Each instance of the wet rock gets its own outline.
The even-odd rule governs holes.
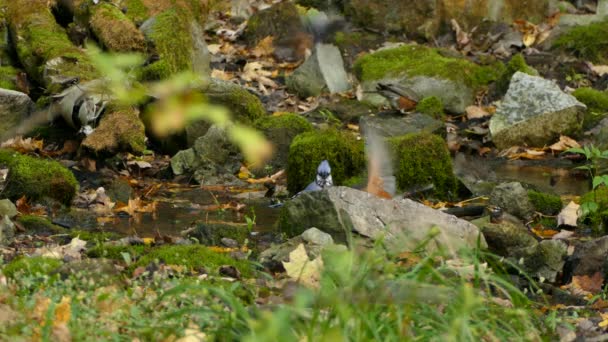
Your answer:
[[[495,173],[489,165],[484,160],[472,157],[460,152],[454,156],[453,162],[454,174],[471,193],[477,196],[489,196],[497,184],[497,178]]]
[[[286,79],[286,86],[293,92],[297,94],[302,98],[306,98],[312,96],[317,96],[324,92],[335,93],[343,92],[349,90],[350,86],[340,51],[336,46],[329,44],[316,44],[312,55],[290,75]]]
[[[8,199],[3,199],[1,200],[0,201],[0,217],[7,216],[10,218],[14,218],[19,213],[15,205]]]
[[[0,246],[6,246],[13,242],[15,234],[16,229],[14,224],[8,216],[4,215],[0,222]]]
[[[361,117],[359,124],[362,131],[364,132],[370,129],[385,137],[394,137],[412,133],[419,133],[423,132],[432,133],[445,133],[445,125],[441,121],[434,119],[430,116],[418,113],[414,113],[406,116],[398,115],[383,115],[365,116]]]
[[[592,276],[598,272],[605,278],[608,273],[608,236],[604,236],[599,238],[576,245],[574,252],[568,259],[564,271],[565,280],[566,282],[573,276]]]
[[[207,132],[203,137],[199,137],[192,148],[178,152],[171,160],[171,166],[174,174],[179,175],[192,172],[195,181],[199,182],[199,184],[220,184],[228,183],[237,184],[241,181],[233,175],[240,170],[242,156],[240,154],[237,147],[230,141],[224,129],[214,125]]]
[[[511,218],[507,217],[499,222],[495,223],[490,222],[489,216],[478,219],[471,222],[481,229],[487,243],[490,251],[501,256],[510,256],[513,249],[524,249],[530,247],[535,247],[538,243],[536,239],[520,221],[513,217]],[[504,216],[510,215],[505,213]]]
[[[219,275],[236,279],[240,279],[241,277],[241,273],[236,267],[229,265],[222,265],[218,270]]]
[[[134,108],[124,108],[126,109],[109,110],[110,112],[104,115],[101,120],[99,126],[95,128],[93,132],[84,139],[81,146],[96,154],[100,154],[111,155],[120,152],[130,152],[136,154],[141,154],[145,148],[145,128],[143,123],[139,117],[139,111]]]
[[[107,194],[111,200],[115,202],[119,201],[127,204],[133,193],[133,190],[130,185],[128,180],[124,178],[116,178],[112,180],[107,189]]]
[[[218,246],[223,245],[223,242],[231,243],[236,243],[237,247],[245,242],[249,235],[247,227],[243,225],[215,223],[198,223],[194,229],[186,232],[186,237],[196,239],[201,244],[209,246]]]
[[[523,259],[523,263],[522,268],[527,274],[539,279],[543,278],[551,282],[555,282],[558,274],[561,273],[564,266],[567,253],[567,244],[559,240],[543,240],[535,246],[524,249],[518,249],[513,252],[514,261]]]
[[[229,109],[232,115],[237,121],[245,123],[250,123],[267,114],[262,103],[258,97],[239,85],[231,82],[217,79],[211,79],[210,83],[202,90],[211,103],[215,104],[224,105]],[[192,136],[187,139],[192,139]]]
[[[221,238],[220,241],[223,246],[230,248],[238,248],[239,244],[238,241],[235,240],[230,238]]]
[[[466,107],[473,104],[475,92],[500,76],[504,68],[501,64],[496,63],[492,65],[481,66],[460,57],[451,56],[443,50],[434,49],[418,45],[409,44],[377,51],[358,58],[353,67],[355,74],[360,81],[363,92],[360,100],[376,105],[389,105],[389,100],[377,93],[377,83],[391,83],[400,88],[408,89],[422,98],[434,96],[441,100],[446,110],[457,113],[463,113]]]
[[[505,211],[525,220],[530,219],[534,212],[534,207],[529,198],[527,192],[519,182],[510,182],[501,184],[495,187],[490,196],[490,203],[500,207]]]
[[[20,92],[6,89],[0,89],[0,132],[5,133],[14,129],[27,117],[33,112],[35,105],[28,95]],[[17,132],[21,134],[26,132]]]
[[[360,118],[373,113],[377,112],[377,108],[374,107],[353,99],[348,99],[341,97],[337,97],[327,103],[320,104],[318,108],[313,112],[316,112],[317,116],[321,116],[321,112],[330,112],[342,123],[359,123]],[[311,112],[304,114],[307,118],[313,116]]]
[[[88,210],[85,210],[72,208],[72,209],[59,212],[53,219],[52,222],[54,224],[65,228],[74,229],[92,230],[98,227],[97,218],[96,214]]]
[[[521,72],[516,72],[513,76],[506,95],[495,113],[491,118],[489,126],[493,141],[498,148],[503,149],[515,145],[542,146],[552,143],[561,135],[573,135],[581,131],[583,116],[586,106],[572,96],[561,91],[557,84],[539,77],[531,76]]]
[[[314,227],[312,227],[301,234],[302,239],[307,242],[315,245],[324,246],[329,244],[333,244],[333,239],[330,235]]]
[[[354,233],[371,240],[382,238],[390,250],[401,251],[414,250],[419,244],[430,236],[434,236],[426,247],[430,250],[443,249],[452,254],[462,247],[472,247],[476,246],[480,233],[479,229],[468,222],[407,199],[399,200],[385,200],[365,192],[345,187],[338,186],[321,191],[303,193],[291,201],[287,202],[282,210],[279,226],[280,230],[290,236],[295,236],[312,227],[316,227],[331,235],[335,242],[344,243]],[[481,237],[482,246],[486,245],[485,240]]]

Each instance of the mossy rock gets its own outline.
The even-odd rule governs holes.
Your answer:
[[[137,25],[141,24],[147,19],[169,9],[175,8],[189,12],[194,19],[202,25],[206,20],[209,11],[208,2],[199,0],[182,0],[178,1],[174,0],[125,0],[121,2],[122,6],[125,10],[125,15]]]
[[[264,116],[254,122],[254,127],[261,131],[270,142],[273,143],[275,149],[273,158],[268,164],[277,170],[286,166],[289,151],[289,147],[294,138],[301,133],[312,131],[314,127],[308,121],[298,114],[290,113],[286,113],[281,115]]]
[[[591,129],[595,126],[605,117],[608,112],[608,92],[585,87],[576,89],[572,94],[579,101],[583,103],[587,106],[587,111],[584,117],[583,126],[585,130]]]
[[[41,1],[16,0],[7,2],[7,14],[12,40],[16,47],[16,52],[19,60],[29,75],[39,83],[46,87],[52,85],[48,74],[58,74],[64,77],[77,77],[82,81],[91,80],[98,77],[98,73],[87,55],[81,50],[71,43],[65,31],[56,21],[48,6],[49,2]],[[45,64],[53,59],[52,70],[47,70]],[[51,92],[57,89],[46,90]]]
[[[17,218],[17,222],[25,229],[27,234],[62,234],[66,232],[66,229],[56,225],[46,218],[34,215],[22,215]]]
[[[77,192],[79,186],[77,181],[72,172],[57,162],[52,160],[45,160],[20,154],[11,150],[0,150],[0,164],[8,166],[9,170],[3,195],[14,200],[24,196],[31,200],[36,200],[46,197],[54,199],[66,205],[69,205]]]
[[[123,52],[132,51],[143,51],[145,47],[144,35],[139,31],[132,21],[127,18],[118,7],[112,4],[103,2],[93,6],[92,5],[89,23],[94,34],[103,45],[110,50]]]
[[[584,26],[578,26],[574,27],[567,32],[563,34],[555,41],[554,46],[572,53],[581,58],[596,63],[606,63],[608,60],[608,20],[594,23]]]
[[[136,154],[141,154],[145,149],[145,127],[139,116],[138,110],[134,108],[125,108],[121,109],[115,108],[103,116],[98,127],[94,130],[92,134],[88,135],[82,143],[82,147],[87,149],[96,154],[103,154],[110,155],[119,152],[130,152]]]
[[[505,94],[507,91],[512,77],[517,71],[522,72],[534,76],[538,76],[539,74],[537,70],[529,66],[526,62],[524,57],[521,53],[513,56],[510,60],[506,65],[506,68],[496,83],[496,87],[497,91],[501,94]]]
[[[592,225],[594,230],[598,227],[602,226],[602,221],[604,226],[608,223],[608,187],[604,186],[599,186],[598,188],[594,189],[581,196],[579,203],[582,205],[585,203],[592,202],[597,204],[597,210],[589,215],[585,220]]]
[[[453,173],[451,157],[446,144],[444,140],[439,136],[427,133],[414,133],[389,139],[390,142],[394,149],[395,159],[395,175],[398,189],[407,190],[424,185],[433,184],[433,194],[439,199],[454,199],[458,191],[458,181]]]
[[[203,91],[211,103],[226,106],[231,112],[234,119],[242,123],[249,124],[253,123],[257,119],[266,115],[266,111],[260,99],[246,89],[239,85],[229,82],[214,79]]]
[[[328,160],[331,166],[334,185],[341,185],[345,180],[358,174],[365,166],[364,150],[362,141],[357,141],[355,137],[345,132],[341,132],[336,130],[328,130],[324,131],[315,131],[303,133],[295,137],[290,147],[286,172],[288,176],[287,188],[290,193],[296,193],[302,190],[311,182],[315,179],[316,170],[320,162],[324,160]]]
[[[249,19],[246,27],[242,35],[249,46],[254,46],[263,39],[269,36],[273,37],[275,42],[279,42],[296,36],[300,33],[305,31],[297,8],[293,2],[283,2],[273,5],[266,9],[253,14]]]
[[[0,66],[0,88],[12,90],[17,90],[16,83],[16,78],[19,70],[11,66]]]
[[[425,76],[436,77],[463,83],[474,89],[487,85],[491,82],[497,80],[504,70],[501,62],[488,66],[481,66],[462,58],[452,57],[438,49],[429,48],[424,46],[411,44],[389,49],[381,50],[377,52],[360,57],[354,64],[354,71],[358,79],[365,82],[382,79],[391,75],[405,74],[410,77],[417,76]]]
[[[44,257],[27,257],[23,256],[15,259],[3,267],[1,268],[2,272],[6,277],[15,278],[25,275],[49,275],[63,264],[61,261],[57,259]]]
[[[188,233],[187,237],[196,239],[199,244],[210,246],[221,246],[221,238],[227,238],[232,239],[243,245],[249,236],[249,232],[247,226],[243,225],[233,224],[211,223],[198,223],[196,227],[192,232]]]
[[[551,194],[538,192],[533,190],[528,190],[528,197],[530,201],[534,207],[536,211],[540,212],[545,215],[557,215],[561,210],[563,206],[561,199],[558,195]]]
[[[426,97],[421,100],[416,106],[416,111],[429,116],[435,119],[442,120],[445,118],[444,108],[441,99],[434,96]]]

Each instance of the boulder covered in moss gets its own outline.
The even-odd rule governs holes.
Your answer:
[[[429,116],[435,119],[441,120],[444,119],[445,115],[443,108],[443,103],[438,97],[432,96],[430,97],[426,97],[421,100],[416,106],[416,111]]]
[[[412,133],[419,133],[424,132],[438,134],[445,134],[445,126],[443,122],[425,114],[419,113],[413,113],[405,116],[401,115],[395,115],[392,113],[383,113],[375,115],[369,115],[361,117],[359,123],[361,131],[365,132],[369,130],[372,130],[385,137],[397,137]]]
[[[124,14],[138,26],[142,25],[146,20],[163,12],[169,9],[175,8],[186,11],[193,19],[201,25],[205,23],[209,10],[209,2],[202,0],[183,0],[178,1],[174,0],[123,0],[121,3],[121,9],[126,13]]]
[[[590,129],[596,126],[601,120],[607,116],[608,112],[608,91],[602,91],[591,88],[583,87],[575,90],[572,94],[579,101],[583,103],[587,106],[587,111],[584,117],[583,126],[584,129]]]
[[[575,26],[571,28],[566,32],[559,36],[554,42],[555,47],[574,54],[579,57],[595,63],[604,63],[608,62],[608,19],[604,19],[603,21],[595,22],[588,25],[580,26]]]
[[[506,65],[506,68],[496,83],[496,87],[497,91],[501,94],[505,94],[507,91],[512,77],[517,71],[522,72],[534,76],[538,76],[539,74],[537,70],[529,66],[526,62],[524,57],[521,53],[513,56]]]
[[[4,190],[2,195],[15,200],[25,195],[29,200],[37,200],[46,197],[54,199],[68,206],[76,194],[79,186],[72,172],[56,161],[46,160],[20,154],[11,150],[0,150],[0,164],[5,166],[9,169]]]
[[[493,142],[500,150],[516,145],[524,145],[541,147],[555,142],[560,135],[575,136],[581,131],[583,118],[586,106],[571,95],[565,93],[552,81],[520,72],[516,72],[513,76],[507,93],[490,121],[489,127]]]
[[[314,127],[308,121],[298,114],[290,113],[286,113],[281,115],[266,116],[262,117],[255,121],[254,126],[263,133],[268,140],[274,145],[274,153],[273,158],[267,163],[276,170],[286,167],[290,145],[295,137],[301,133],[312,131]]]
[[[439,136],[427,133],[414,133],[389,139],[394,149],[395,173],[398,188],[404,190],[409,190],[413,188],[433,184],[432,194],[439,199],[454,199],[458,192],[458,181],[453,173],[451,157],[445,141]]]
[[[89,135],[83,141],[81,146],[96,154],[104,154],[109,155],[124,151],[140,154],[145,150],[145,127],[139,117],[139,111],[134,108],[127,108],[119,109],[111,110],[103,116],[98,127]]]
[[[17,222],[25,229],[27,234],[38,235],[48,234],[51,235],[65,233],[66,229],[63,228],[54,224],[48,219],[44,217],[33,215],[22,215],[17,218]]]
[[[562,210],[563,204],[560,197],[557,195],[539,192],[532,190],[528,190],[528,197],[530,201],[534,207],[536,211],[540,212],[545,215],[553,216],[558,214]]]
[[[16,0],[7,2],[7,14],[11,35],[18,58],[30,77],[46,88],[49,93],[55,92],[57,84],[68,78],[77,77],[82,81],[94,79],[98,76],[96,71],[88,56],[70,41],[64,29],[56,21],[48,6],[52,2],[40,1]]]
[[[174,6],[147,20],[140,28],[159,59],[143,68],[141,76],[144,80],[154,80],[163,79],[182,71],[191,71],[202,76],[210,76],[210,55],[204,37],[204,32],[199,23],[192,17],[192,13],[178,6]]]
[[[364,92],[363,100],[378,105],[384,105],[388,104],[387,100],[375,92],[378,83],[383,82],[395,83],[402,87],[410,89],[422,97],[434,96],[440,99],[448,111],[459,113],[464,112],[465,108],[473,103],[476,92],[498,78],[504,70],[504,65],[498,62],[492,65],[480,66],[461,57],[450,56],[446,51],[418,45],[411,44],[394,48],[386,49],[362,56],[354,63],[354,71],[357,77],[361,81]]]
[[[88,6],[89,12],[89,25],[92,31],[103,46],[112,51],[126,52],[129,51],[143,51],[145,47],[144,35],[137,28],[132,21],[128,19],[122,11],[116,6],[110,3],[102,2],[92,6]]]
[[[290,146],[286,172],[287,172],[287,188],[290,193],[296,193],[302,190],[311,182],[315,179],[316,171],[320,162],[324,160],[328,160],[331,167],[331,172],[334,185],[340,185],[347,179],[356,175],[365,167],[365,161],[363,143],[357,140],[354,136],[347,133],[334,130],[328,130],[324,131],[318,131],[306,132],[296,136]]]
[[[204,94],[209,100],[213,104],[223,105],[229,109],[232,115],[235,120],[245,124],[250,124],[262,116],[266,115],[266,111],[260,99],[243,87],[234,83],[217,79],[212,79],[210,83],[202,90]]]

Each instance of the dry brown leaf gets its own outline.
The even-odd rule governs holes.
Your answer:
[[[596,74],[599,76],[604,76],[602,75],[608,74],[608,65],[595,65],[590,62],[586,62],[588,67]]]
[[[10,148],[18,152],[23,153],[27,153],[42,150],[43,146],[43,140],[37,140],[32,138],[28,138],[24,139],[20,136],[17,136],[6,141],[1,144],[0,143],[0,147],[5,148]]]
[[[577,222],[579,215],[579,211],[580,205],[570,200],[570,203],[564,208],[562,210],[558,215],[557,220],[559,225],[566,225],[570,226],[575,227],[577,226]]]
[[[572,287],[580,289],[591,293],[596,294],[602,291],[602,287],[604,279],[600,272],[596,272],[591,276],[586,275],[572,276]]]
[[[263,57],[270,56],[274,53],[274,47],[273,42],[274,38],[272,36],[268,36],[263,39],[252,49],[251,54],[252,55],[257,58]]]
[[[217,79],[219,79],[227,81],[231,80],[235,77],[233,75],[222,70],[214,69],[211,72],[211,77]]]
[[[472,119],[478,119],[487,117],[491,115],[491,114],[482,107],[478,106],[469,106],[465,108],[467,119],[471,120]]]
[[[537,236],[544,239],[547,239],[551,238],[559,233],[558,231],[550,229],[543,229],[543,227],[534,227],[536,228],[532,228],[532,232]]]
[[[211,54],[215,55],[219,53],[222,46],[221,44],[208,44],[207,46],[208,50]]]
[[[305,248],[303,244],[299,244],[289,255],[289,262],[282,262],[284,268],[288,276],[292,279],[297,281],[310,288],[319,288],[319,283],[323,266],[323,262],[320,256],[311,261],[308,256]]]
[[[559,140],[559,141],[549,146],[550,149],[554,151],[560,151],[558,152],[564,151],[570,148],[579,148],[581,147],[579,143],[573,139],[562,135]]]
[[[514,23],[515,28],[522,33],[523,37],[522,40],[525,46],[528,47],[532,46],[536,42],[539,31],[538,27],[532,23],[525,20],[515,20]]]

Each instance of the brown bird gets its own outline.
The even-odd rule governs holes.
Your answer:
[[[403,113],[411,111],[416,108],[416,106],[420,99],[420,96],[416,92],[409,88],[396,83],[378,83],[376,87],[376,92],[387,99],[391,107],[392,108],[399,111]]]
[[[393,172],[392,159],[389,153],[383,137],[379,136],[373,129],[368,128],[365,134],[368,177],[367,186],[362,190],[382,198],[391,199],[395,195],[396,187],[396,180]]]

